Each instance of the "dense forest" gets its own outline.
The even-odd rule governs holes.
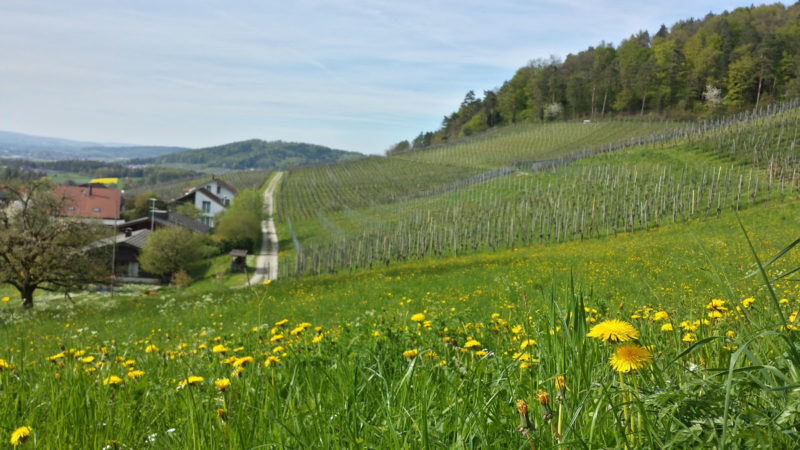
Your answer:
[[[755,7],[744,7],[717,15],[710,14],[701,20],[690,19],[676,23],[669,29],[663,25],[652,37],[646,30],[636,33],[616,46],[604,42],[563,59],[535,60],[520,69],[498,89],[485,91],[481,99],[472,90],[466,95],[458,110],[444,117],[440,130],[420,133],[413,141],[401,141],[387,152],[393,154],[426,147],[484,131],[490,128],[522,121],[547,121],[565,119],[596,119],[614,115],[641,115],[678,118],[710,117],[771,103],[800,95],[800,4],[789,6],[775,4]]]
[[[360,158],[364,155],[311,144],[276,141],[269,142],[255,139],[218,146],[174,153],[153,158],[132,160],[131,163],[150,164],[177,164],[226,169],[240,170],[256,168],[261,169],[284,169],[297,166],[336,162],[342,160]]]

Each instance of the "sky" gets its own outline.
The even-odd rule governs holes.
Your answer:
[[[311,143],[377,155],[397,142],[440,127],[442,118],[455,110],[470,89],[480,96],[484,91],[500,87],[520,67],[537,58],[563,57],[604,41],[616,44],[640,30],[657,31],[660,25],[721,12],[750,4],[736,1],[554,0],[347,0],[325,1],[289,0],[0,0],[0,130],[85,141],[147,145],[171,145],[197,148],[254,138]]]

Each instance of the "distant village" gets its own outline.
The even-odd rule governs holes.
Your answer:
[[[127,220],[122,218],[122,214],[125,210],[125,201],[121,190],[106,186],[115,183],[116,179],[98,179],[86,184],[76,185],[55,185],[51,191],[51,196],[62,203],[62,216],[99,221],[116,231],[116,235],[96,241],[91,247],[100,248],[113,245],[115,279],[120,282],[157,282],[157,277],[142,270],[139,263],[139,256],[146,243],[151,232],[164,227],[182,227],[195,233],[206,234],[214,227],[216,217],[229,206],[237,193],[237,188],[224,181],[213,177],[203,184],[185,189],[182,195],[169,201],[167,210],[156,209],[154,199],[148,215]],[[192,205],[197,211],[196,218],[180,214],[176,211],[180,205]]]

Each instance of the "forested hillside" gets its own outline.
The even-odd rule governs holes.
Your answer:
[[[360,158],[364,155],[358,153],[336,150],[327,147],[310,144],[278,141],[267,141],[252,139],[218,146],[180,152],[155,158],[134,160],[133,163],[164,164],[178,164],[205,167],[212,167],[239,170],[255,168],[274,169],[285,169],[291,167],[323,163],[331,163],[343,160]]]
[[[535,60],[520,69],[498,89],[485,91],[482,99],[470,90],[456,112],[444,117],[440,130],[422,133],[413,140],[399,142],[389,153],[397,153],[422,148],[481,132],[493,127],[524,121],[548,121],[560,119],[593,119],[615,114],[655,115],[680,118],[711,117],[771,103],[800,95],[800,5],[786,6],[776,4],[756,7],[744,7],[717,15],[710,14],[700,20],[692,19],[681,21],[668,28],[664,25],[652,36],[646,31],[639,31],[616,46],[604,42],[563,59]]]

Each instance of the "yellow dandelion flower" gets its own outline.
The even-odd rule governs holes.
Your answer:
[[[611,358],[610,363],[614,370],[621,373],[626,373],[643,368],[652,362],[652,354],[648,349],[637,344],[626,344],[617,347]]]
[[[145,350],[146,353],[155,353],[159,352],[159,348],[155,345],[153,344],[151,344],[147,346]]]
[[[0,371],[7,370],[12,370],[16,368],[16,366],[9,363],[5,360],[4,359],[0,359]]]
[[[487,352],[482,350],[475,352],[475,355],[479,356],[483,356],[487,355]]]
[[[217,344],[212,347],[212,352],[215,353],[224,354],[230,350],[222,344]]]
[[[0,299],[3,303],[5,303],[9,302],[10,298],[8,296],[4,296],[4,297],[1,298],[3,299]]]
[[[728,308],[724,306],[726,302],[726,301],[718,299],[712,299],[711,302],[706,305],[706,309],[710,311],[723,312],[728,310]]]
[[[464,348],[468,348],[467,349],[481,346],[481,343],[478,341],[474,339],[470,339],[464,344]]]
[[[524,339],[520,345],[520,350],[524,350],[526,348],[530,346],[536,345],[537,343],[535,340],[531,339]]]
[[[254,361],[253,357],[249,356],[245,356],[245,357],[238,358],[232,363],[233,367],[242,367]]]
[[[416,313],[411,316],[411,320],[415,322],[423,322],[425,319],[425,315],[422,313]]]
[[[296,327],[290,331],[290,333],[292,336],[296,336],[304,332],[305,330],[305,328],[301,327]]]
[[[657,322],[663,320],[668,320],[669,318],[669,314],[665,311],[658,311],[653,315],[652,320]]]
[[[81,359],[81,362],[85,364],[89,364],[93,362],[94,362],[95,358],[94,356],[86,356]]]
[[[569,391],[569,389],[567,385],[566,384],[565,377],[563,376],[556,376],[554,380],[556,389],[560,391]]]
[[[276,342],[280,341],[284,338],[283,334],[276,334],[270,338],[270,342]]]
[[[64,352],[60,353],[47,357],[47,361],[53,362],[57,362],[60,359],[64,358],[65,356]]]
[[[179,382],[179,388],[189,385],[196,385],[203,382],[205,378],[198,376],[189,376],[189,377]]]
[[[690,332],[691,333],[687,333],[683,336],[682,341],[685,342],[690,343],[695,341],[696,339],[695,334]]]
[[[317,335],[312,339],[312,343],[316,343],[314,344],[321,342],[323,340],[323,336],[321,335]]]
[[[513,360],[524,361],[530,361],[532,356],[528,353],[515,353],[511,356]]]
[[[284,319],[277,322],[275,322],[275,326],[280,327],[281,327],[287,324],[288,323],[288,319]]]
[[[146,373],[141,370],[130,370],[127,374],[128,377],[132,379],[137,379],[139,378],[145,374]]]
[[[747,297],[749,298],[745,298],[742,302],[742,304],[745,308],[749,308],[751,305],[755,300],[753,297]]]
[[[375,331],[372,333],[373,337],[377,337],[376,338],[380,336],[381,335],[380,331]]]
[[[277,364],[281,361],[280,358],[279,358],[275,356],[271,355],[266,358],[265,364],[264,362],[265,367],[270,367]]]
[[[30,436],[32,432],[32,428],[28,426],[23,426],[18,428],[12,432],[10,440],[10,444],[15,447],[22,443]]]
[[[227,378],[222,378],[214,381],[215,386],[218,390],[223,391],[229,387],[231,383],[229,379]]]
[[[533,364],[528,362],[521,362],[519,366],[521,370],[522,369],[527,369],[533,366]]]
[[[272,353],[277,354],[283,352],[285,350],[283,346],[277,346],[272,349]]]
[[[411,359],[417,356],[418,354],[418,350],[414,349],[412,349],[403,352],[403,356],[407,358]]]
[[[263,282],[263,286],[264,284],[265,286],[271,284],[271,281],[273,280],[268,280],[270,279],[266,280]]]
[[[665,323],[665,324],[661,326],[661,331],[673,331],[673,325],[670,323]]]
[[[517,325],[511,328],[511,332],[514,334],[518,334],[522,331],[523,327],[521,325]]]
[[[121,384],[123,380],[119,377],[115,375],[111,375],[103,380],[103,385],[112,385],[110,386]]]
[[[610,319],[599,323],[593,327],[587,335],[587,337],[597,338],[602,341],[607,341],[611,343],[616,343],[630,341],[638,339],[639,333],[632,325],[624,321],[614,319]]]

